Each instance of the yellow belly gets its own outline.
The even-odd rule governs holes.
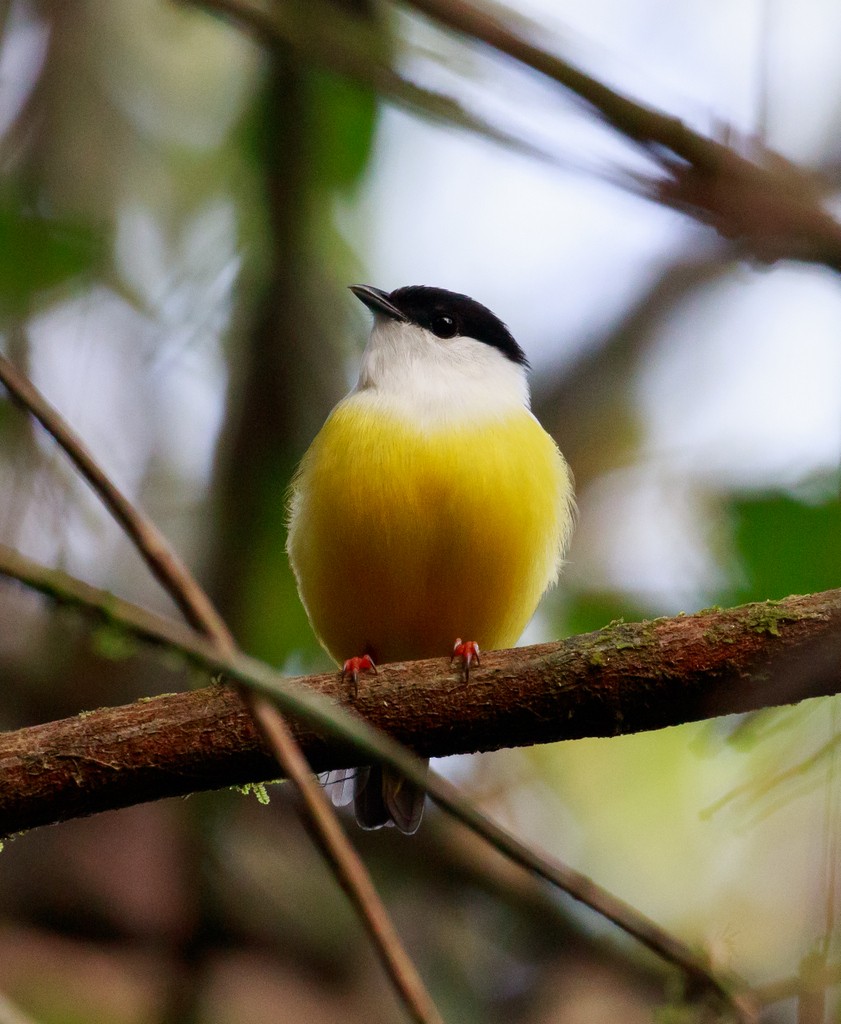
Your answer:
[[[293,484],[290,511],[289,553],[304,604],[319,640],[336,661],[367,653],[380,662],[447,655],[457,637],[474,640],[487,650],[515,644],[547,586],[555,580],[571,525],[572,488],[568,470],[554,442],[525,408],[476,424],[422,430],[401,417],[351,396],[336,408],[306,454]]]

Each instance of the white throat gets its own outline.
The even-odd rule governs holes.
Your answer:
[[[530,396],[525,370],[494,347],[467,337],[441,339],[423,328],[377,315],[362,361],[359,379],[354,394],[385,404],[415,420],[430,424],[442,421],[453,422],[506,415],[516,409],[530,409]]]

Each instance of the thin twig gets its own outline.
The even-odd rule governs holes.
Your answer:
[[[256,694],[240,681],[239,693],[276,757],[286,777],[293,782],[300,798],[302,819],[358,914],[372,941],[379,958],[412,1019],[421,1024],[443,1024],[443,1020],[425,987],[413,962],[406,951],[368,872],[339,823],[333,807],[314,777],[300,746],[274,704]],[[223,653],[234,654],[235,647],[229,649]]]
[[[823,760],[836,752],[841,744],[841,736],[834,729],[832,737],[805,757],[799,759],[797,763],[768,777],[757,779],[753,778],[732,788],[703,809],[700,813],[701,819],[709,819],[735,801],[744,797],[752,803],[768,796],[771,792],[796,779],[808,775]]]
[[[767,145],[768,141],[770,120],[770,94],[772,63],[772,48],[774,20],[775,13],[772,9],[773,0],[757,0],[756,64],[755,75],[755,134],[763,145]]]
[[[332,806],[316,782],[302,752],[276,708],[241,684],[239,693],[280,764],[300,795],[302,816],[359,915],[398,994],[412,1018],[420,1024],[444,1024],[413,963],[406,952],[367,871],[338,822]],[[220,654],[229,657],[237,654],[234,639],[212,602],[151,520],[116,487],[75,432],[37,390],[4,356],[0,356],[0,379],[19,403],[28,410],[58,443],[128,535],[154,575],[196,629],[208,637]]]
[[[186,632],[180,641],[171,623],[159,629],[151,612],[135,612],[132,606],[46,568],[39,572],[36,564],[16,554],[10,567],[0,551],[0,570],[55,598],[90,609],[98,615],[181,653],[211,674],[220,673],[271,696],[286,713],[309,723],[347,748],[350,743],[362,756],[386,762],[413,781],[425,786],[431,797],[447,812],[485,838],[493,847],[607,918],[686,974],[696,991],[709,991],[743,1021],[754,1019],[746,985],[737,978],[720,978],[699,955],[632,907],[550,856],[530,849],[475,809],[455,788],[433,772],[425,776],[425,765],[399,744],[341,708],[322,693],[291,680],[239,652],[227,658],[201,637]],[[727,658],[736,659],[736,676],[748,670],[739,661],[739,633],[769,647],[790,622],[793,630],[819,622],[825,630],[833,624],[803,598],[769,607],[762,604],[708,616],[683,616],[653,624],[619,625],[597,634],[582,661],[582,697],[596,686],[592,658],[621,664],[623,656],[632,657],[647,643],[662,652],[659,667],[651,669],[654,679],[663,675],[666,665],[679,672],[678,653],[715,634]],[[496,675],[501,688],[508,680],[495,661],[506,658],[523,662],[525,675],[532,678],[542,665],[551,679],[550,691],[570,693],[569,712],[557,711],[565,719],[579,701],[568,670],[551,671],[549,649],[563,648],[562,643],[534,648],[534,664],[528,663],[530,649],[488,655],[488,670]],[[208,758],[207,741],[224,730],[213,727],[206,698],[197,693],[158,699],[165,701],[194,699],[201,708],[201,757]],[[392,671],[405,685],[406,670],[430,671],[434,662],[385,668],[381,674],[386,681]],[[720,677],[720,670],[705,649],[700,654],[712,679]],[[97,714],[114,715],[113,710],[87,714],[78,727],[91,731]],[[578,663],[582,637],[568,643],[573,662]],[[826,607],[838,610],[839,593],[824,595]],[[86,755],[99,773],[103,768],[94,748]],[[72,766],[77,778],[85,766],[85,756],[79,755]],[[27,744],[27,771],[32,776],[34,755],[31,744]],[[216,774],[215,785],[245,781]],[[182,783],[195,777],[191,770],[176,771]],[[125,776],[126,765],[115,764],[114,777]],[[322,689],[328,681],[326,677],[312,679]],[[449,690],[449,674],[440,685]],[[728,693],[735,693],[733,685],[723,686]],[[148,715],[150,704],[144,701],[143,712]],[[542,717],[551,717],[544,706]]]
[[[421,1022],[444,1022],[405,949],[361,859],[356,855],[331,808],[324,814],[327,801],[323,791],[314,780],[305,757],[286,723],[272,703],[252,695],[251,709],[264,734],[276,749],[285,751],[281,767],[291,778],[307,778],[308,785],[299,785],[299,791],[308,811],[303,820],[359,915],[373,942],[374,947],[412,1017]]]

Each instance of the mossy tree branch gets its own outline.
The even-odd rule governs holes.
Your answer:
[[[338,702],[423,756],[440,756],[594,736],[608,736],[643,731],[835,693],[841,688],[841,589],[813,595],[632,624],[615,623],[600,631],[549,644],[484,654],[482,667],[466,686],[443,659],[383,666],[378,675],[362,677],[356,698],[334,673],[289,680]],[[148,800],[276,777],[278,768],[235,694],[213,686],[186,693],[170,695],[0,735],[0,833],[7,833]],[[371,751],[355,753],[345,741],[328,738],[298,721],[294,731],[315,770],[349,766],[369,758]],[[195,660],[196,642],[172,626],[164,642]],[[151,615],[147,627],[127,624],[129,630],[150,639],[158,621]],[[102,614],[120,622],[120,605],[112,603]],[[61,600],[60,579],[48,588]]]

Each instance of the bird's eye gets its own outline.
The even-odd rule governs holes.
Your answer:
[[[431,321],[430,326],[431,331],[439,338],[451,338],[455,336],[457,332],[457,327],[455,319],[450,315],[436,315]]]

